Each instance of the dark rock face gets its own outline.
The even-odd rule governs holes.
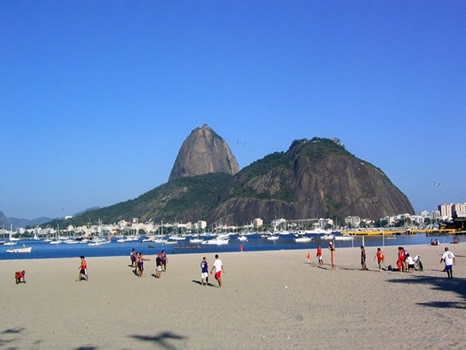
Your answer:
[[[239,166],[227,143],[210,128],[206,125],[195,129],[184,142],[178,154],[177,158],[170,174],[169,182],[183,177],[187,177],[212,173],[224,173],[234,175],[239,172]]]
[[[275,153],[248,166],[235,176],[234,180],[223,193],[221,202],[209,217],[209,222],[245,224],[258,216],[268,222],[279,217],[290,219],[297,219],[327,217],[332,218],[336,216],[342,218],[349,215],[355,215],[365,218],[377,219],[384,216],[402,213],[414,213],[414,209],[408,199],[386,176],[382,171],[370,164],[357,158],[331,140],[314,138],[310,140],[295,141],[286,153]]]

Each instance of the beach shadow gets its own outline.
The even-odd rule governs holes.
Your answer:
[[[417,284],[431,286],[432,289],[441,291],[454,292],[464,300],[466,300],[466,279],[462,278],[457,278],[449,279],[446,277],[423,276],[415,275],[410,278],[404,279],[396,279],[388,280],[388,282],[402,284]],[[450,302],[440,301],[432,301],[425,303],[418,303],[418,305],[430,307],[445,308],[451,308],[466,309],[466,301],[454,301]]]
[[[168,331],[165,331],[165,332],[158,333],[160,334],[154,336],[132,335],[130,337],[140,341],[149,342],[151,342],[165,349],[170,350],[174,350],[177,348],[176,347],[168,342],[170,340],[182,340],[186,339],[186,337],[179,335],[173,333]]]
[[[74,350],[94,350],[98,349],[98,347],[92,346],[80,346],[82,347],[74,348]]]
[[[202,282],[198,280],[192,280],[192,282],[197,284],[201,286],[202,286]],[[209,282],[210,283],[205,283],[208,285],[206,286],[213,287],[215,286],[213,284]]]
[[[3,334],[18,334],[24,331],[26,329],[24,328],[16,328],[12,329],[8,329],[0,333]]]
[[[22,333],[25,329],[26,328],[10,328],[0,332],[0,347],[6,346],[11,343],[18,341],[21,338],[17,337],[10,339],[5,339],[2,337],[8,337],[12,335],[17,336]],[[7,349],[17,349],[17,347],[13,347],[10,345],[11,346]]]

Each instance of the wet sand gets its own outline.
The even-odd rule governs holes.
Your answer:
[[[359,248],[337,248],[336,256],[337,270],[331,271],[329,250],[323,249],[325,266],[318,268],[313,249],[310,265],[306,258],[308,250],[224,253],[220,257],[225,265],[224,287],[219,290],[213,277],[209,280],[214,286],[200,287],[200,264],[203,254],[170,255],[167,272],[158,280],[153,277],[155,256],[146,256],[144,277],[138,279],[128,266],[129,257],[88,258],[90,281],[77,282],[79,259],[17,260],[0,262],[0,313],[0,348],[13,349],[357,349],[466,349],[466,244],[448,245],[457,257],[453,280],[448,280],[439,261],[445,246],[405,246],[409,254],[422,256],[425,271],[409,273],[378,271],[374,258],[377,248],[366,248],[369,271],[360,271]],[[384,247],[386,264],[396,265],[396,247]],[[28,283],[15,285],[13,272],[25,269]],[[214,260],[212,253],[206,256],[211,267]]]

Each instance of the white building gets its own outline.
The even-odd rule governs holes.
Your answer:
[[[440,204],[438,208],[441,214],[442,219],[447,220],[451,220],[453,217],[454,209],[454,205],[452,204]]]
[[[353,227],[359,227],[361,220],[359,216],[349,216],[345,218],[345,225],[347,225]]]
[[[257,229],[263,226],[263,220],[260,218],[255,218],[253,221],[253,226],[256,230]]]
[[[466,203],[458,203],[454,205],[454,216],[460,218],[465,218],[466,216]]]

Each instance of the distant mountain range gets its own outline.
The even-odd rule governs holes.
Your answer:
[[[16,218],[12,217],[7,217],[4,213],[0,211],[0,226],[4,227],[9,230],[11,226],[14,229],[21,227],[32,227],[44,224],[49,222],[59,220],[63,219],[56,219],[45,217],[41,217],[33,219]],[[82,215],[87,212],[99,209],[99,207],[92,207],[79,212],[73,215],[77,216]]]
[[[21,218],[7,217],[4,213],[0,211],[0,226],[4,226],[6,229],[10,229],[10,228],[12,224],[13,229],[15,229],[19,227],[29,227],[43,224],[53,220],[52,218],[44,217],[42,217],[34,219],[25,219]]]
[[[226,142],[207,126],[203,125],[192,132],[181,148],[168,182],[134,199],[104,208],[87,212],[65,222],[74,225],[86,224],[90,221],[95,222],[99,219],[106,223],[116,222],[121,219],[130,220],[135,216],[143,220],[185,222],[199,220],[207,220],[209,224],[248,224],[257,216],[269,222],[275,218],[299,219],[325,217],[342,219],[349,215],[375,219],[401,213],[415,213],[409,200],[380,169],[348,152],[338,140],[319,138],[295,140],[286,152],[275,152],[238,171],[236,160]]]

